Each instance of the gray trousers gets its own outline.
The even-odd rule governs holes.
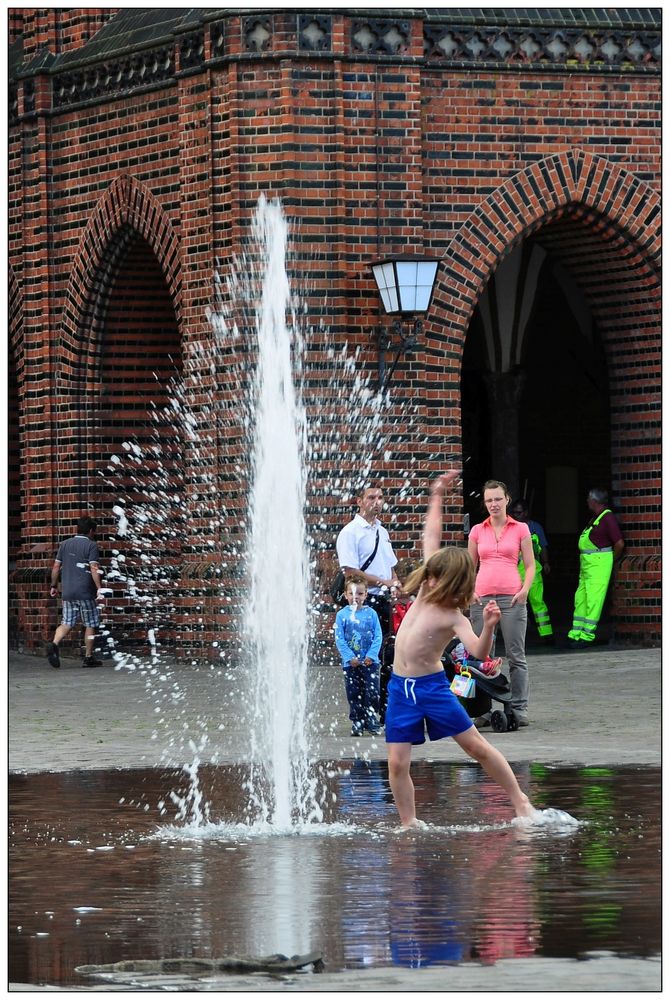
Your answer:
[[[529,680],[525,651],[525,643],[527,623],[527,604],[510,605],[512,595],[490,595],[479,595],[481,604],[471,604],[470,609],[470,619],[475,634],[480,635],[483,629],[483,607],[491,600],[495,600],[501,611],[500,628],[504,639],[506,656],[509,664],[511,691],[511,706],[519,716],[527,716],[528,710]],[[492,657],[495,651],[496,632],[494,632],[491,650]]]

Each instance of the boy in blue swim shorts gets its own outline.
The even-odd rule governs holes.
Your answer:
[[[414,745],[424,744],[425,740],[424,723],[431,741],[446,737],[451,737],[464,732],[472,726],[472,720],[451,690],[443,668],[442,671],[415,677],[402,677],[395,673],[391,677],[389,684],[389,705],[393,697],[391,721],[387,721],[385,733],[386,742],[410,743]]]
[[[469,606],[474,594],[475,568],[466,548],[440,548],[442,528],[442,508],[447,489],[459,478],[455,471],[439,477],[432,488],[423,534],[424,564],[407,579],[405,591],[419,594],[402,621],[396,638],[393,671],[389,684],[385,736],[388,752],[389,780],[402,825],[407,827],[420,825],[416,817],[414,787],[410,773],[412,745],[425,743],[424,725],[430,740],[452,737],[466,753],[480,763],[488,775],[506,791],[517,816],[531,816],[534,811],[504,756],[483,737],[450,689],[441,660],[442,653],[452,639],[457,636],[473,657],[484,660],[490,651],[494,629],[500,618],[500,610],[494,600],[483,608],[483,631],[478,637],[460,609]]]

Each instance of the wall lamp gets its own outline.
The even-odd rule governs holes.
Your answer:
[[[381,327],[376,334],[379,352],[378,369],[378,391],[382,392],[388,385],[401,356],[412,353],[418,346],[418,339],[422,332],[422,321],[431,304],[439,263],[439,259],[416,256],[401,255],[373,262],[371,266],[386,315],[397,317],[390,331]],[[387,372],[386,365],[386,352],[396,344],[398,349],[395,358]]]

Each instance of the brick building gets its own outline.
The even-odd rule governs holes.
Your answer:
[[[310,326],[306,402],[346,411],[329,367],[334,354],[358,349],[358,369],[374,378],[383,316],[369,269],[371,260],[403,251],[441,258],[435,294],[417,352],[400,358],[384,407],[387,430],[412,417],[399,454],[386,447],[375,464],[388,489],[397,548],[404,555],[415,550],[418,519],[413,489],[401,490],[409,460],[426,475],[455,455],[465,463],[463,503],[454,507],[450,537],[463,541],[462,515],[480,516],[475,494],[491,474],[527,495],[552,540],[552,598],[566,619],[577,573],[576,538],[586,518],[585,493],[592,484],[608,486],[628,544],[612,590],[611,630],[620,641],[656,641],[660,634],[660,10],[623,8],[330,10],[16,8],[9,11],[9,492],[10,620],[18,642],[37,648],[54,621],[46,584],[56,546],[83,510],[96,510],[104,520],[103,550],[114,546],[114,498],[104,471],[124,442],[160,435],[172,450],[160,473],[178,480],[187,517],[179,545],[162,546],[182,625],[205,607],[210,624],[226,633],[233,619],[219,604],[240,570],[224,557],[243,528],[245,444],[232,436],[210,455],[226,514],[213,525],[192,507],[196,479],[180,426],[155,416],[172,400],[171,380],[183,380],[195,413],[207,414],[206,399],[235,397],[230,367],[197,370],[202,345],[213,337],[209,316],[218,272],[241,252],[259,195],[279,197],[293,225],[292,270],[299,275]],[[324,463],[312,486],[322,499],[311,529],[326,549],[347,513],[346,499],[330,488],[334,464]],[[132,632],[133,601],[116,594],[117,632]],[[345,450],[338,465],[355,481]]]

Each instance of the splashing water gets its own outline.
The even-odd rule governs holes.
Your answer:
[[[183,771],[188,779],[188,788],[183,797],[174,791],[170,792],[171,799],[178,807],[178,812],[176,818],[177,823],[183,822],[196,828],[208,826],[209,822],[209,806],[204,799],[203,793],[200,785],[199,772],[200,760],[197,754],[197,749],[191,740],[191,748],[195,756],[191,764],[184,764]]]
[[[306,474],[305,460],[306,416],[293,382],[293,364],[300,359],[302,343],[298,328],[286,322],[291,293],[285,266],[287,226],[278,203],[261,201],[255,215],[254,233],[263,252],[264,275],[257,317],[258,353],[252,410],[254,414],[250,529],[248,538],[249,598],[244,619],[244,629],[254,670],[252,745],[252,766],[261,772],[252,777],[252,791],[263,818],[282,830],[290,827],[296,815],[303,820],[314,813],[316,803],[308,776],[308,758],[306,666],[309,636],[307,624],[310,587],[310,561],[305,528]]]
[[[565,811],[554,808],[544,808],[542,809],[535,809],[529,817],[517,817],[512,822],[518,829],[527,833],[545,833],[555,836],[569,836],[574,834],[584,823]]]

